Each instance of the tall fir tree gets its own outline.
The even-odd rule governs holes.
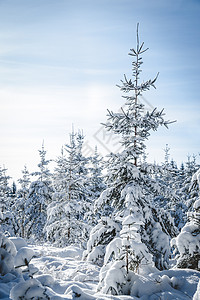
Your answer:
[[[159,184],[153,175],[155,166],[142,162],[142,157],[146,148],[145,141],[149,138],[151,131],[155,131],[161,126],[167,126],[172,122],[164,120],[164,114],[163,110],[154,109],[150,112],[145,110],[145,106],[141,102],[141,97],[143,93],[151,88],[155,88],[155,84],[158,74],[152,81],[151,79],[145,82],[140,82],[141,66],[143,64],[141,55],[148,49],[144,49],[144,43],[139,42],[138,27],[137,30],[137,44],[136,49],[131,49],[130,55],[133,57],[132,67],[133,79],[128,79],[124,74],[124,80],[121,81],[120,90],[126,94],[122,97],[125,99],[125,104],[119,113],[114,113],[108,110],[108,121],[105,125],[106,129],[116,134],[121,136],[122,151],[115,154],[111,152],[108,168],[107,180],[108,188],[103,193],[95,205],[104,212],[106,211],[101,207],[109,206],[113,219],[122,223],[127,216],[131,215],[140,220],[141,224],[138,232],[141,236],[141,242],[145,244],[150,254],[152,254],[156,267],[160,269],[167,268],[169,249],[169,238],[175,234],[173,222],[169,215],[163,210],[157,209],[154,205],[154,198],[160,194],[161,190]]]

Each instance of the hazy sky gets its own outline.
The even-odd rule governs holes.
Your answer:
[[[159,161],[164,159],[164,149],[167,142],[171,150],[171,156],[180,163],[187,160],[187,154],[198,154],[200,150],[200,139],[199,135],[200,119],[200,0],[148,0],[0,0],[0,132],[1,136],[0,165],[8,168],[8,175],[19,178],[25,163],[30,171],[36,171],[39,160],[38,151],[41,147],[43,140],[47,151],[47,158],[55,158],[59,155],[62,145],[68,142],[68,138],[73,122],[75,129],[83,129],[86,137],[85,152],[96,144],[102,153],[106,153],[110,150],[116,151],[118,146],[112,136],[106,135],[100,123],[106,121],[106,108],[116,111],[123,105],[122,94],[116,86],[123,77],[124,72],[129,78],[131,74],[131,57],[127,55],[130,48],[135,47],[136,37],[136,24],[140,22],[140,37],[150,49],[143,56],[143,72],[141,76],[143,80],[152,78],[160,71],[156,90],[144,93],[144,100],[151,107],[165,108],[166,118],[177,122],[171,125],[169,130],[162,128],[151,136],[148,143],[149,159]]]

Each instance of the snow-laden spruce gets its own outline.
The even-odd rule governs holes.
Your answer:
[[[82,152],[84,136],[81,132],[73,133],[70,134],[70,140],[69,144],[66,144],[64,149],[62,149],[61,154],[56,161],[56,166],[53,180],[55,191],[52,202],[47,209],[47,221],[45,226],[45,230],[48,241],[52,242],[60,246],[65,246],[74,243],[80,243],[84,244],[88,236],[88,232],[90,231],[90,227],[93,222],[93,211],[92,192],[90,191],[90,187],[87,164],[89,159],[84,156]],[[68,154],[65,155],[64,150]]]
[[[9,186],[9,182],[10,176],[7,175],[7,169],[5,168],[1,168],[0,166],[0,230],[8,235],[15,235],[18,231],[18,225],[16,221],[14,210],[15,206],[13,205],[14,203],[14,194],[12,194],[12,190]]]
[[[179,268],[188,268],[195,269],[200,271],[200,198],[194,202],[193,207],[193,211],[188,213],[188,221],[182,229],[179,235],[171,241],[171,245],[174,249],[174,253],[176,256],[177,262],[176,266]],[[197,171],[193,177],[193,183],[195,180],[197,184],[200,185],[200,171]]]
[[[108,217],[102,217],[98,222],[96,226],[94,226],[90,233],[90,237],[87,243],[87,248],[84,252],[83,255],[83,259],[101,266],[103,265],[104,258],[106,245],[108,245],[118,233],[120,231],[120,227],[119,222],[114,222],[111,218],[107,216]]]
[[[46,152],[44,149],[44,143],[41,150],[39,150],[40,159],[40,163],[38,165],[39,171],[33,173],[32,175],[37,176],[37,180],[32,182],[30,186],[27,200],[25,204],[26,217],[25,224],[25,229],[27,238],[34,238],[37,240],[45,240],[44,227],[46,222],[47,216],[47,207],[50,202],[51,204],[53,191],[51,179],[51,175],[50,171],[48,167],[50,160],[46,160]]]
[[[27,237],[26,226],[26,217],[27,219],[26,212],[26,203],[28,199],[30,184],[31,183],[30,176],[29,172],[25,164],[23,171],[22,169],[22,179],[21,177],[18,181],[20,185],[20,187],[17,192],[17,197],[15,201],[15,211],[17,220],[19,227],[19,229],[18,234],[23,238]]]
[[[134,273],[140,273],[144,274],[149,273],[155,271],[154,264],[152,258],[153,258],[145,244],[141,242],[141,237],[139,231],[141,225],[143,225],[141,220],[139,216],[134,214],[128,216],[123,220],[122,225],[122,229],[120,232],[120,236],[115,238],[110,242],[106,248],[106,253],[104,259],[104,265],[101,270],[100,275],[100,282],[98,288],[102,292],[106,294],[116,294],[114,295],[130,294],[131,287],[130,283],[133,281],[131,279]]]
[[[154,266],[160,270],[168,268],[168,264],[170,249],[170,238],[175,236],[176,231],[171,217],[164,209],[156,208],[154,199],[162,194],[162,189],[155,175],[155,166],[141,160],[145,153],[145,141],[149,138],[151,131],[155,131],[161,126],[167,126],[170,122],[165,120],[163,110],[154,109],[150,112],[145,110],[145,106],[141,102],[141,97],[145,91],[155,86],[157,75],[153,80],[149,80],[145,82],[140,82],[140,77],[142,61],[141,55],[148,49],[144,49],[144,43],[140,43],[137,29],[137,44],[136,49],[131,49],[130,55],[133,57],[132,67],[133,79],[128,79],[125,75],[119,87],[124,94],[125,103],[120,112],[116,113],[108,110],[108,120],[105,125],[106,129],[121,137],[122,150],[118,153],[110,153],[107,165],[107,182],[108,188],[104,191],[95,204],[96,211],[100,212],[102,217],[111,216],[112,220],[119,222],[121,229],[119,236],[114,236],[107,246],[102,242],[103,247],[98,243],[98,249],[105,249],[104,266],[102,267],[100,279],[99,289],[105,293],[120,294],[127,294],[130,289],[129,285],[131,272],[137,272],[140,265],[144,265],[144,260],[150,269]],[[132,236],[130,244],[125,244],[122,235],[127,218],[133,218],[136,225],[133,226],[135,232]],[[95,251],[91,246],[91,238],[88,243],[88,256]],[[113,274],[121,273],[119,281],[114,283]],[[98,257],[100,251],[96,251]],[[94,242],[93,247],[97,247]],[[110,250],[114,248],[117,250]]]

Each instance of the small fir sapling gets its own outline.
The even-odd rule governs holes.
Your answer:
[[[110,242],[106,248],[106,252],[104,260],[104,265],[101,269],[100,274],[100,281],[98,286],[98,290],[104,293],[117,295],[124,294],[129,294],[131,287],[131,283],[135,273],[140,273],[144,274],[146,273],[155,271],[154,265],[152,260],[152,256],[149,252],[145,244],[141,242],[141,239],[139,231],[141,225],[143,225],[140,219],[133,215],[128,215],[124,220],[122,224],[122,229],[120,232],[120,236],[115,238]]]

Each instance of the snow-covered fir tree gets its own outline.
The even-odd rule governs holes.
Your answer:
[[[103,266],[105,252],[106,246],[110,243],[120,230],[121,227],[119,222],[114,221],[108,216],[104,216],[106,217],[101,217],[98,221],[98,223],[92,228],[89,239],[87,243],[87,247],[83,254],[83,259],[94,263],[100,266]]]
[[[113,239],[106,248],[106,252],[104,261],[104,265],[101,270],[100,275],[100,280],[98,288],[102,292],[106,294],[110,294],[119,295],[125,294],[129,295],[131,290],[132,282],[132,278],[134,273],[138,273],[143,274],[155,271],[154,265],[152,260],[152,256],[149,252],[145,244],[141,242],[141,237],[139,231],[142,224],[140,219],[137,215],[130,215],[125,218],[122,223],[122,229],[120,232],[120,236]]]
[[[129,53],[134,59],[132,63],[133,79],[128,79],[125,75],[119,88],[124,94],[125,104],[118,114],[108,110],[108,121],[104,126],[110,131],[121,136],[122,151],[118,153],[111,153],[108,163],[108,169],[107,180],[108,188],[104,191],[99,199],[96,203],[97,208],[103,213],[107,210],[114,220],[120,221],[121,225],[127,216],[134,214],[141,222],[138,232],[141,236],[141,242],[145,244],[149,252],[153,257],[156,267],[160,269],[167,268],[168,258],[170,249],[169,244],[170,237],[175,235],[173,221],[168,213],[163,210],[157,209],[154,205],[154,198],[161,193],[160,187],[153,175],[155,166],[142,162],[142,156],[146,149],[145,142],[149,137],[151,132],[157,130],[159,126],[163,125],[167,127],[170,122],[165,120],[163,110],[160,111],[155,108],[151,112],[145,111],[145,107],[140,101],[143,92],[155,86],[157,75],[153,80],[149,80],[145,82],[140,82],[140,77],[142,61],[141,55],[148,49],[144,49],[144,43],[140,44],[139,40],[138,29],[137,30],[137,47]],[[133,247],[132,252],[136,251]],[[167,224],[164,220],[168,220]]]
[[[187,208],[186,205],[181,197],[180,193],[178,193],[179,185],[178,181],[183,177],[183,171],[179,169],[173,159],[170,159],[170,149],[167,143],[165,150],[164,151],[165,153],[164,161],[161,165],[157,174],[156,178],[162,188],[162,193],[157,197],[156,197],[154,201],[158,209],[160,207],[166,211],[170,212],[172,218],[177,229],[177,235],[179,230],[183,227],[184,223],[184,219],[183,218],[184,214],[184,210]]]
[[[18,224],[20,229],[18,233],[22,238],[27,237],[26,230],[25,231],[26,215],[26,203],[28,198],[29,192],[29,187],[31,182],[30,179],[30,174],[25,164],[23,171],[22,169],[22,176],[18,181],[20,185],[20,186],[17,192],[17,197],[15,203],[15,211]]]
[[[47,215],[47,208],[48,204],[52,201],[52,195],[53,191],[51,179],[51,175],[50,171],[48,167],[50,160],[46,160],[46,152],[44,148],[44,142],[42,148],[39,152],[40,158],[40,162],[38,165],[39,170],[31,174],[37,176],[37,180],[32,182],[30,186],[29,191],[28,197],[25,205],[26,219],[25,223],[27,238],[31,238],[32,237],[41,240],[45,238],[43,230],[46,223]]]
[[[186,215],[188,210],[192,212],[194,202],[198,199],[198,192],[196,188],[191,184],[192,178],[196,171],[198,170],[199,166],[196,162],[195,156],[192,157],[192,161],[190,156],[188,156],[188,159],[186,163],[181,165],[176,172],[176,176],[174,176],[174,181],[173,188],[178,199],[179,200],[174,203],[173,201],[171,205],[175,204],[173,209],[173,213],[172,216],[174,219],[175,223],[179,229],[183,229],[182,228],[185,224],[187,220],[187,219]]]
[[[94,155],[90,157],[89,179],[90,189],[90,190],[92,194],[92,198],[95,199],[99,198],[99,197],[101,193],[105,188],[104,177],[102,173],[103,169],[103,159],[98,153],[97,147],[96,145]]]
[[[11,205],[10,199],[9,195],[11,194],[11,188],[9,186],[9,182],[10,176],[7,175],[7,169],[4,167],[0,167],[0,211],[3,212],[7,210]]]
[[[13,198],[15,198],[17,193],[17,187],[15,181],[13,181],[10,193],[10,197]]]
[[[194,155],[191,157],[189,154],[186,164],[185,162],[185,166],[183,180],[182,186],[181,193],[185,195],[185,200],[188,210],[192,210],[193,205],[196,200],[198,199],[199,195],[199,188],[198,181],[195,181],[194,178],[196,176],[198,169],[199,171],[200,166],[197,162],[196,160],[196,156]]]
[[[162,183],[166,186],[164,195],[163,200],[163,207],[170,212],[176,226],[180,231],[187,221],[186,215],[187,209],[192,210],[192,206],[198,197],[198,193],[194,186],[191,186],[192,177],[199,167],[196,161],[194,155],[192,161],[189,156],[187,161],[184,166],[183,162],[179,168],[174,161],[175,160],[171,160],[171,162],[163,166],[164,171],[161,177]]]
[[[171,244],[174,249],[174,253],[177,260],[176,267],[181,268],[188,268],[195,269],[200,271],[200,198],[198,198],[193,205],[193,211],[188,212],[187,216],[188,220],[177,237],[171,240]],[[198,184],[200,188],[200,169],[193,176],[192,183]],[[200,197],[200,193],[199,196]]]
[[[87,167],[88,159],[83,156],[82,151],[83,140],[84,138],[81,132],[73,133],[70,134],[70,141],[61,152],[61,156],[58,157],[56,161],[57,166],[56,166],[54,174],[54,182],[55,192],[53,198],[53,202],[48,206],[47,215],[48,213],[47,222],[45,228],[48,240],[60,246],[67,245],[73,243],[84,243],[84,241],[87,237],[87,233],[90,229],[90,225],[87,219],[90,209],[92,212],[90,197],[88,187],[88,178],[87,176],[88,172]]]
[[[18,227],[15,219],[15,215],[12,209],[14,201],[13,193],[12,195],[12,190],[9,186],[9,182],[10,176],[7,175],[7,169],[4,167],[0,167],[0,227],[1,231],[2,231],[8,235],[14,235],[18,232]]]

